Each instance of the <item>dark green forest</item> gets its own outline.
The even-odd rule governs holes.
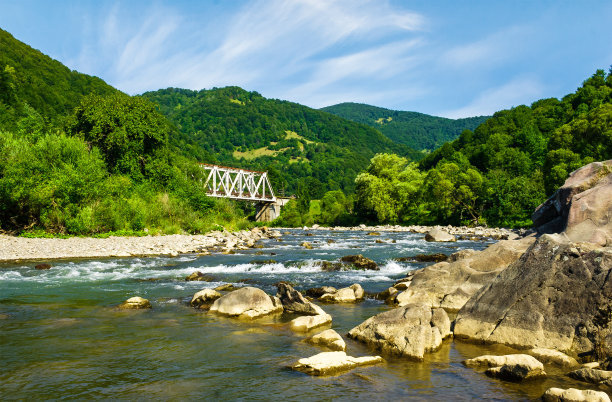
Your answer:
[[[326,191],[339,190],[349,193],[354,191],[354,180],[358,173],[367,167],[371,157],[380,152],[392,152],[416,160],[424,156],[404,145],[395,143],[377,131],[365,125],[352,122],[324,112],[291,102],[265,98],[256,92],[248,92],[236,86],[216,89],[196,91],[171,88],[143,94],[146,98],[159,104],[161,112],[176,125],[181,134],[170,139],[171,144],[186,155],[204,162],[268,171],[273,185],[277,192],[315,199],[321,198]]]
[[[490,116],[484,116],[456,119],[451,119],[433,116],[417,112],[399,111],[363,104],[348,102],[322,108],[321,110],[328,112],[346,119],[368,125],[376,129],[395,142],[407,145],[413,149],[431,151],[441,146],[446,142],[454,140],[466,129],[473,130]]]
[[[363,219],[382,222],[462,224],[487,224],[491,226],[531,226],[531,212],[563,183],[572,171],[590,162],[612,159],[612,67],[609,72],[598,70],[573,93],[560,99],[552,98],[538,100],[530,106],[521,106],[497,112],[474,130],[464,130],[459,138],[444,145],[416,164],[396,155],[376,155],[367,170],[357,177],[355,214]]]

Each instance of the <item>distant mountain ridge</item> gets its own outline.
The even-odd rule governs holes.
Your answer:
[[[484,116],[456,119],[449,119],[416,112],[392,110],[365,104],[347,102],[322,108],[322,110],[349,120],[368,125],[376,129],[395,142],[403,144],[418,150],[426,150],[430,151],[440,147],[446,142],[456,139],[466,129],[473,130],[490,117]]]
[[[370,160],[376,153],[391,152],[403,155],[415,160],[421,159],[423,155],[403,144],[395,143],[377,130],[365,125],[295,103],[274,99],[268,99],[256,92],[250,92],[238,87],[226,87],[199,91],[171,88],[145,93],[141,95],[158,104],[162,113],[179,128],[180,136],[170,139],[172,144],[182,152],[201,161],[270,171],[275,183],[292,194],[310,188],[310,197],[320,197],[326,190],[339,189],[350,192],[354,189],[354,180],[358,172],[366,168]]]

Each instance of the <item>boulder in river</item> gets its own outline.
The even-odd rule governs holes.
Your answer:
[[[191,274],[185,278],[185,281],[199,281],[210,282],[215,280],[215,279],[212,275],[208,274],[204,274],[200,271],[196,271]]]
[[[565,182],[549,199],[539,206],[533,214],[532,219],[537,230],[541,233],[557,233],[564,231],[570,240],[595,243],[601,246],[612,246],[612,197],[612,160],[601,162],[593,162],[571,173],[569,178]]]
[[[332,329],[328,329],[304,340],[309,343],[326,347],[333,350],[340,351],[346,351],[346,343],[338,333]]]
[[[35,265],[35,269],[38,270],[47,270],[51,268],[52,266],[50,264],[46,263],[43,263]]]
[[[429,242],[455,242],[457,237],[445,231],[438,228],[434,228],[426,233],[425,240]]]
[[[438,308],[432,309],[429,305],[419,304],[412,304],[407,306],[393,309],[379,314],[368,319],[356,327],[350,330],[349,337],[370,345],[386,353],[404,356],[419,360],[423,360],[425,353],[437,350],[441,345],[443,339],[451,335],[449,318],[444,310]]]
[[[324,325],[331,324],[332,318],[330,314],[322,313],[324,314],[315,315],[303,316],[293,319],[290,323],[290,328],[295,331],[302,332],[307,332],[313,329]]]
[[[235,317],[252,319],[275,313],[282,312],[283,308],[278,298],[269,295],[259,288],[251,287],[244,287],[225,295],[215,301],[209,311],[224,315]]]
[[[524,254],[520,259],[504,270],[489,284],[472,297],[458,313],[454,329],[455,337],[490,343],[499,343],[521,348],[543,348],[554,349],[573,356],[585,357],[590,356],[600,361],[612,355],[612,336],[609,331],[612,318],[612,282],[610,275],[612,268],[612,249],[598,249],[587,243],[572,243],[562,234],[541,236]]]
[[[393,260],[400,262],[440,262],[445,261],[449,258],[446,254],[440,253],[434,253],[432,254],[418,254],[414,256],[410,257],[402,257],[396,258]]]
[[[539,361],[543,363],[552,364],[564,367],[574,367],[579,365],[576,359],[556,350],[551,349],[539,348],[534,348],[527,351],[528,354],[535,357]]]
[[[342,262],[350,264],[354,269],[365,270],[379,270],[378,265],[371,259],[367,258],[360,254],[356,255],[350,255],[342,257],[341,260]]]
[[[301,246],[305,248],[311,250],[309,249],[313,249],[313,247],[311,243],[309,242],[305,242],[301,243]]]
[[[612,380],[612,371],[597,369],[586,368],[582,368],[568,373],[568,376],[574,379],[585,382],[596,384],[600,384],[607,381]]]
[[[564,389],[552,387],[548,389],[542,396],[542,401],[545,402],[610,402],[610,397],[605,392],[592,390],[579,390],[574,388]]]
[[[280,300],[283,306],[285,312],[306,315],[313,315],[325,314],[325,312],[318,306],[305,299],[303,295],[289,284],[285,282],[278,282],[277,287],[278,291],[277,296]]]
[[[327,293],[332,293],[336,292],[337,289],[333,287],[329,286],[321,286],[323,287],[311,288],[307,290],[306,291],[306,295],[310,297],[317,298],[318,298]]]
[[[354,284],[346,288],[339,289],[332,293],[327,293],[322,295],[318,300],[329,303],[352,303],[363,300],[365,296],[365,293],[362,287],[358,284]]]
[[[328,375],[343,371],[349,370],[359,366],[370,365],[384,362],[380,356],[374,356],[354,357],[346,355],[344,351],[337,351],[335,352],[325,352],[306,358],[300,359],[296,364],[292,365],[292,369],[316,376]]]
[[[148,300],[138,296],[128,298],[125,302],[118,306],[121,309],[148,309],[152,307],[150,302]]]
[[[411,281],[404,292],[400,293],[396,299],[400,306],[412,303],[424,303],[434,307],[441,307],[450,312],[456,312],[481,288],[492,281],[496,276],[513,262],[517,260],[534,241],[534,238],[524,238],[519,240],[507,240],[496,243],[481,251],[463,250],[449,256],[447,261],[434,264],[411,273]]]
[[[489,368],[485,373],[490,376],[510,381],[520,381],[537,378],[541,378],[546,376],[543,364],[532,356],[524,354],[514,354],[502,356],[485,355],[463,361],[464,365],[471,367],[484,367]]]
[[[190,301],[191,306],[200,308],[212,304],[216,300],[222,296],[219,292],[213,289],[206,288],[196,293],[192,298],[191,303]]]

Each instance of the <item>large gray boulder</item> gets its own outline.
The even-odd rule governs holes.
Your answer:
[[[451,255],[447,261],[438,263],[421,269],[414,273],[406,290],[396,296],[396,302],[401,306],[413,303],[424,303],[432,307],[441,307],[450,312],[456,312],[466,303],[469,298],[485,285],[489,283],[502,271],[521,256],[535,240],[531,237],[518,240],[507,240],[498,242],[481,251],[465,250]]]
[[[601,162],[594,162],[572,172],[564,184],[549,199],[539,206],[533,214],[532,219],[537,230],[541,233],[558,233],[564,231],[571,241],[591,242],[603,246],[612,246],[612,160]]]
[[[443,339],[451,335],[450,328],[450,321],[444,309],[432,309],[429,305],[419,304],[412,304],[384,312],[368,319],[358,326],[350,330],[348,336],[372,346],[386,353],[410,357],[419,360],[424,358],[425,353],[437,350],[441,345]]]
[[[425,240],[429,242],[455,242],[457,237],[439,228],[434,228],[426,233]]]
[[[612,282],[609,275],[612,268],[612,252],[610,248],[598,249],[590,243],[572,243],[562,234],[541,236],[519,260],[504,270],[489,284],[472,297],[458,313],[454,330],[455,336],[481,342],[505,344],[521,348],[544,348],[553,349],[575,356],[585,357],[591,355],[599,360],[611,356],[612,342],[609,326],[612,316]]]
[[[267,294],[262,290],[252,287],[244,287],[225,295],[216,300],[209,310],[218,314],[242,318],[247,318],[251,319],[283,311],[282,305],[278,299]]]

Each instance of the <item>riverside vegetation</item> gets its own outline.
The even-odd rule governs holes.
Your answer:
[[[426,155],[388,138],[375,128],[290,102],[267,99],[258,94],[235,87],[198,91],[171,88],[147,93],[140,97],[129,97],[100,80],[71,70],[13,38],[9,33],[0,30],[0,133],[0,229],[9,232],[50,233],[89,235],[108,232],[125,233],[200,233],[219,228],[240,229],[253,225],[246,218],[253,215],[253,206],[209,199],[201,188],[202,171],[197,162],[216,162],[234,166],[267,170],[277,193],[294,194],[298,197],[287,205],[275,226],[353,225],[358,223],[484,225],[501,227],[530,227],[530,213],[566,179],[570,171],[595,160],[604,160],[612,156],[612,74],[599,70],[574,92],[560,100],[551,98],[496,113],[473,130],[465,129],[458,138]],[[461,122],[416,119],[414,130],[419,133],[424,123],[443,128],[447,137],[464,124],[478,124],[479,119]],[[345,114],[361,122],[366,112]],[[408,119],[402,119],[401,130],[408,130]],[[347,107],[332,107],[337,113]]]

